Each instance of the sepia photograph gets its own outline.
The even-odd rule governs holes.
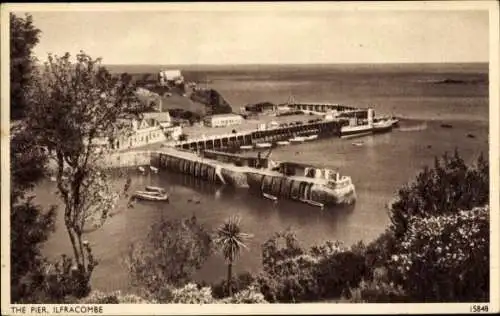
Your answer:
[[[498,313],[498,218],[499,205],[498,2],[490,1],[373,2],[284,2],[200,3],[2,4],[1,200],[2,204],[2,315],[184,314],[333,313],[392,313],[424,312]]]

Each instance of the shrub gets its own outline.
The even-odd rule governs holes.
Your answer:
[[[153,300],[148,300],[144,298],[134,294],[123,294],[119,291],[110,293],[106,293],[99,291],[92,291],[88,296],[80,300],[79,303],[86,304],[144,304],[157,303]]]
[[[383,281],[377,280],[366,281],[362,280],[356,288],[351,288],[347,293],[347,295],[343,295],[342,300],[352,303],[403,303],[408,302],[408,298],[401,287],[402,286],[396,286],[392,283],[387,283]]]
[[[389,263],[388,267],[395,276],[395,281],[399,283],[413,299],[420,301],[436,301],[440,302],[463,301],[489,301],[489,207],[482,207],[447,215],[435,216],[424,218],[414,217],[409,221],[408,233],[401,242],[402,251],[393,255]]]
[[[187,283],[184,287],[177,289],[172,290],[172,298],[169,303],[196,304],[207,304],[214,303],[214,299],[213,299],[210,287],[205,287],[199,288],[197,284],[192,283]]]
[[[258,304],[269,303],[265,299],[263,294],[259,290],[257,286],[253,285],[237,293],[233,296],[216,302],[218,303],[233,304]]]
[[[232,292],[237,293],[251,285],[255,281],[255,277],[249,272],[245,272],[239,274],[232,278]],[[216,283],[211,286],[214,298],[221,299],[229,296],[228,285],[227,280],[223,279]]]
[[[303,302],[326,298],[338,297],[351,286],[356,286],[367,273],[366,263],[364,255],[364,249],[358,245],[350,249],[344,246],[339,242],[327,242],[322,245],[312,247],[307,253],[302,249],[291,231],[277,234],[263,245],[263,260],[264,272],[257,279],[261,291],[266,299],[271,302]]]
[[[127,262],[133,283],[144,290],[150,295],[160,301],[167,300],[170,296],[168,285],[181,286],[189,282],[193,273],[199,269],[212,252],[212,241],[210,235],[203,226],[198,223],[196,217],[180,220],[161,220],[152,226],[145,241],[137,244],[131,245]]]

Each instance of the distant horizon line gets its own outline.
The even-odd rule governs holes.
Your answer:
[[[258,66],[262,65],[277,66],[281,66],[292,65],[290,66],[303,65],[307,66],[314,65],[369,65],[378,64],[382,65],[393,64],[423,65],[428,64],[489,64],[489,61],[454,61],[450,62],[348,62],[334,63],[336,62],[318,63],[102,63],[103,65],[112,66],[132,66],[165,65],[194,66]]]

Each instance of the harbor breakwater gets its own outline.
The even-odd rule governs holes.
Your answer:
[[[151,151],[131,152],[111,155],[107,159],[107,168],[120,168],[136,166],[153,166],[161,170],[167,170],[184,174],[213,183],[227,185],[238,188],[251,188],[254,192],[276,196],[308,203],[313,202],[324,204],[352,204],[355,200],[355,193],[353,185],[330,189],[311,184],[307,179],[301,180],[292,180],[286,177],[277,178],[276,175],[269,174],[265,169],[259,169],[248,166],[237,166],[233,164],[210,159],[188,151],[184,151],[172,148],[166,148],[161,151]]]

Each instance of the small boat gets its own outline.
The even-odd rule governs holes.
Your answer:
[[[151,166],[150,165],[150,170],[154,173],[158,173],[158,168]]]
[[[168,201],[168,195],[165,193],[154,192],[148,191],[136,191],[134,195],[135,198],[144,200],[155,201]]]
[[[312,140],[316,140],[318,137],[318,135],[308,135],[310,136],[306,136],[305,139],[309,141]]]
[[[256,146],[256,148],[269,148],[273,145],[270,143],[258,143],[254,146]]]
[[[240,149],[243,150],[249,150],[253,149],[253,146],[251,145],[244,145],[240,146]]]
[[[362,142],[355,142],[351,144],[354,146],[358,146],[359,147],[364,145],[364,143]]]
[[[275,143],[278,145],[281,146],[289,145],[291,143],[288,141],[279,141]]]
[[[475,138],[475,135],[473,134],[467,134],[467,137],[470,138]]]
[[[163,194],[167,192],[166,191],[164,188],[152,186],[146,186],[146,191],[151,192],[155,192]]]
[[[441,127],[444,128],[452,128],[454,127],[450,124],[441,124]]]
[[[305,141],[305,137],[297,136],[295,137],[294,137],[288,140],[292,143],[301,143]]]
[[[277,201],[278,199],[277,197],[267,193],[262,193],[264,197],[268,199],[273,201]]]
[[[141,166],[139,166],[138,169],[139,172],[144,173],[145,173],[145,168]]]

